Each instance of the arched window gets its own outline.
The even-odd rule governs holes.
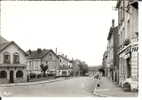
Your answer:
[[[17,71],[16,74],[16,78],[22,78],[23,76],[23,72],[21,71]]]
[[[10,64],[10,53],[9,52],[5,52],[4,55],[3,59],[4,57],[4,62],[2,63],[6,64]]]
[[[0,71],[0,78],[6,78],[7,76],[7,72],[5,71]]]
[[[19,54],[18,53],[14,53],[13,58],[13,63],[15,64],[19,64],[20,63]]]

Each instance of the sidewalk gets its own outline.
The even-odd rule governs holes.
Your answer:
[[[0,84],[0,87],[7,87],[16,86],[20,86],[33,85],[41,84],[53,82],[57,81],[66,80],[64,77],[60,77],[62,78],[53,79],[41,81],[32,82],[18,83],[4,84]],[[69,79],[70,79],[70,78],[69,77]]]
[[[100,82],[100,87],[97,87],[95,91],[94,89],[94,94],[95,96],[110,97],[135,97],[139,94],[136,92],[126,92],[122,90],[123,89],[115,85],[112,81],[107,78],[103,77],[101,83]]]

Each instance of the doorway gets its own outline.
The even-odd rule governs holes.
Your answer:
[[[14,77],[14,72],[12,71],[10,71],[10,83],[14,83],[14,78],[13,75]]]
[[[127,78],[130,78],[131,76],[131,58],[127,58],[126,63],[127,61]]]

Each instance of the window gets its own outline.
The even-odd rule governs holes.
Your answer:
[[[22,78],[23,76],[23,72],[21,71],[17,71],[16,74],[17,79],[18,78]]]
[[[49,54],[49,59],[52,60],[52,54]]]
[[[129,58],[125,61],[127,61],[127,78],[130,78],[131,76],[131,59]]]
[[[4,64],[10,64],[10,54],[7,52],[5,52],[4,55]]]
[[[19,58],[19,54],[17,53],[16,52],[13,56],[13,63],[15,64],[19,64],[20,63]]]
[[[127,23],[127,31],[126,35],[127,33],[126,38],[129,38],[129,34],[131,34],[130,31],[130,20],[128,20]]]
[[[0,78],[6,78],[7,76],[7,72],[5,71],[0,71]]]
[[[29,61],[29,65],[31,68],[32,65],[32,61]]]

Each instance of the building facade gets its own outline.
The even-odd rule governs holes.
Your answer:
[[[107,76],[111,79],[113,80],[111,81],[117,82],[118,80],[118,65],[119,67],[118,62],[118,57],[117,53],[118,47],[118,27],[115,27],[114,24],[114,20],[112,20],[112,25],[109,32],[107,40],[108,40],[107,49],[107,54],[104,55],[106,60],[107,65],[105,66],[107,66],[106,71],[107,69],[107,73],[108,75]]]
[[[118,53],[119,57],[119,85],[123,87],[123,84],[127,82],[129,82],[131,86],[131,90],[136,89],[138,89],[138,63],[139,59],[138,52],[138,0],[119,0],[117,1],[118,15],[118,24],[119,42],[119,49]]]
[[[57,76],[70,76],[72,72],[72,64],[68,58],[63,56],[64,55],[58,55],[59,59],[59,66],[60,66],[57,71]]]
[[[104,72],[106,73],[104,73],[107,78],[109,75],[108,76],[109,72],[108,74],[109,70],[109,68],[107,66],[107,56],[108,58],[107,50],[106,50],[103,55],[102,64],[104,68]]]
[[[0,83],[10,83],[21,82],[25,82],[27,81],[26,64],[26,54],[16,43],[12,41],[10,42],[5,39],[1,36],[0,37]]]
[[[56,73],[57,68],[58,70],[59,64],[59,60],[57,55],[51,50],[43,49],[44,50],[40,49],[36,49],[38,50],[34,50],[32,51],[30,50],[26,53],[28,54],[27,61],[28,74],[32,73],[37,74],[41,74],[41,72],[42,70],[40,66],[41,64],[49,66],[48,67],[48,69],[46,73],[49,75],[55,75]]]

